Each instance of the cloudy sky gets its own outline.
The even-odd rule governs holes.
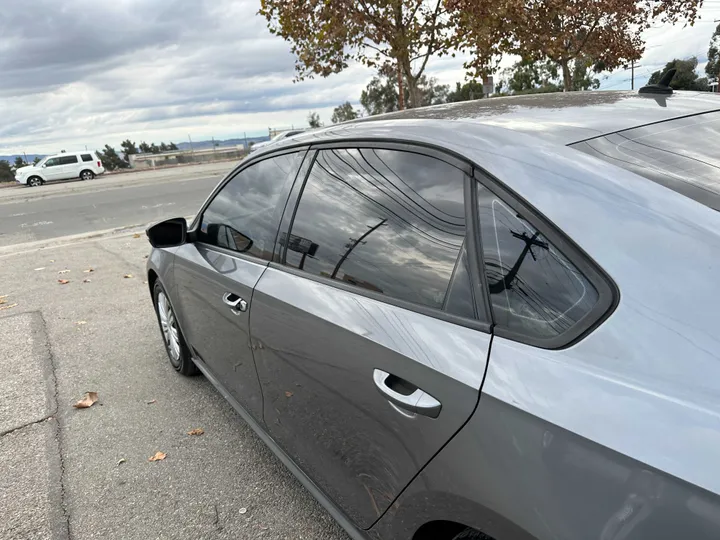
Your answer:
[[[0,0],[0,154],[42,153],[115,145],[126,138],[151,142],[195,140],[267,134],[267,128],[305,125],[309,110],[318,111],[323,122],[329,123],[333,107],[347,100],[357,104],[361,90],[373,76],[371,71],[358,65],[330,78],[293,83],[294,66],[288,43],[268,33],[264,19],[256,15],[260,0],[35,0],[28,2]],[[697,56],[703,64],[716,18],[720,18],[720,0],[705,0],[701,21],[694,28],[656,27],[647,32],[647,51],[636,72],[636,85],[644,83],[650,73],[675,57]],[[429,74],[450,85],[463,80],[462,58],[443,58],[429,62]],[[603,89],[630,89],[629,70],[601,75]]]

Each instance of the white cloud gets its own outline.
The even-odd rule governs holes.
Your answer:
[[[357,104],[361,91],[374,73],[358,64],[330,78],[293,83],[294,61],[287,42],[267,32],[264,19],[257,15],[258,0],[120,0],[98,2],[94,0],[37,0],[20,4],[17,0],[0,0],[0,131],[0,153],[39,153],[115,144],[128,137],[137,141],[184,141],[189,134],[194,139],[239,137],[266,133],[268,127],[306,125],[308,112],[315,109],[327,124],[334,106],[347,100]],[[720,16],[720,7],[710,5],[702,10],[703,20],[693,28],[669,27],[651,29],[647,35],[647,51],[636,73],[636,84],[643,84],[650,74],[673,58],[696,55],[704,62],[715,16]],[[462,56],[431,59],[427,74],[450,86],[465,78]],[[629,71],[617,71],[603,81],[603,87],[629,88]],[[507,66],[513,59],[505,58],[502,65]]]

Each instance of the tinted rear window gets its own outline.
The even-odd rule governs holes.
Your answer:
[[[94,160],[91,154],[82,154],[81,157],[83,162],[89,162],[94,161]]]
[[[711,112],[687,117],[622,131],[571,145],[572,147],[643,176],[716,210],[720,210],[720,151],[717,146],[720,139],[720,112]]]

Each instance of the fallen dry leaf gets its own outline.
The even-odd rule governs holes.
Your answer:
[[[50,263],[54,263],[56,261],[54,260],[49,260]]]
[[[6,303],[6,300],[7,296],[1,296],[0,299],[0,304],[2,304]]]
[[[124,458],[120,458],[122,459],[118,460],[117,465],[118,466],[126,462],[126,459]]]
[[[85,273],[89,273],[94,272],[94,269],[92,268],[87,268],[89,269],[82,271]]]
[[[133,236],[133,238],[141,238],[141,234],[139,233],[135,233]]]
[[[66,270],[62,270],[57,273],[59,274],[65,274],[70,272],[70,270],[68,269],[64,269]]]
[[[188,435],[193,436],[199,436],[204,434],[204,430],[201,428],[195,428],[187,433]]]
[[[17,306],[18,305],[17,303],[13,303],[5,306],[0,307],[0,310],[5,310],[13,308]],[[1,301],[0,303],[2,303]]]
[[[66,279],[58,279],[58,283],[62,284],[62,285],[70,283],[70,281]]]
[[[166,458],[166,454],[158,451],[156,454],[149,458],[148,461],[152,462],[164,460]]]
[[[123,277],[127,279],[135,277],[131,274],[125,274]]]
[[[86,392],[85,397],[73,405],[76,408],[88,408],[98,401],[99,397],[97,392]]]
[[[83,283],[90,283],[91,281],[92,280],[88,278],[84,278],[86,279],[83,279]]]
[[[155,399],[145,402],[148,404],[152,404],[156,403],[156,400]]]
[[[285,393],[286,397],[288,397],[288,398],[293,396],[293,392],[287,391]]]

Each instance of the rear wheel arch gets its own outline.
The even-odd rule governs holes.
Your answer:
[[[419,528],[413,536],[411,540],[460,540],[464,538],[468,540],[496,540],[491,537],[484,534],[464,524],[452,521],[439,520],[426,523]]]

